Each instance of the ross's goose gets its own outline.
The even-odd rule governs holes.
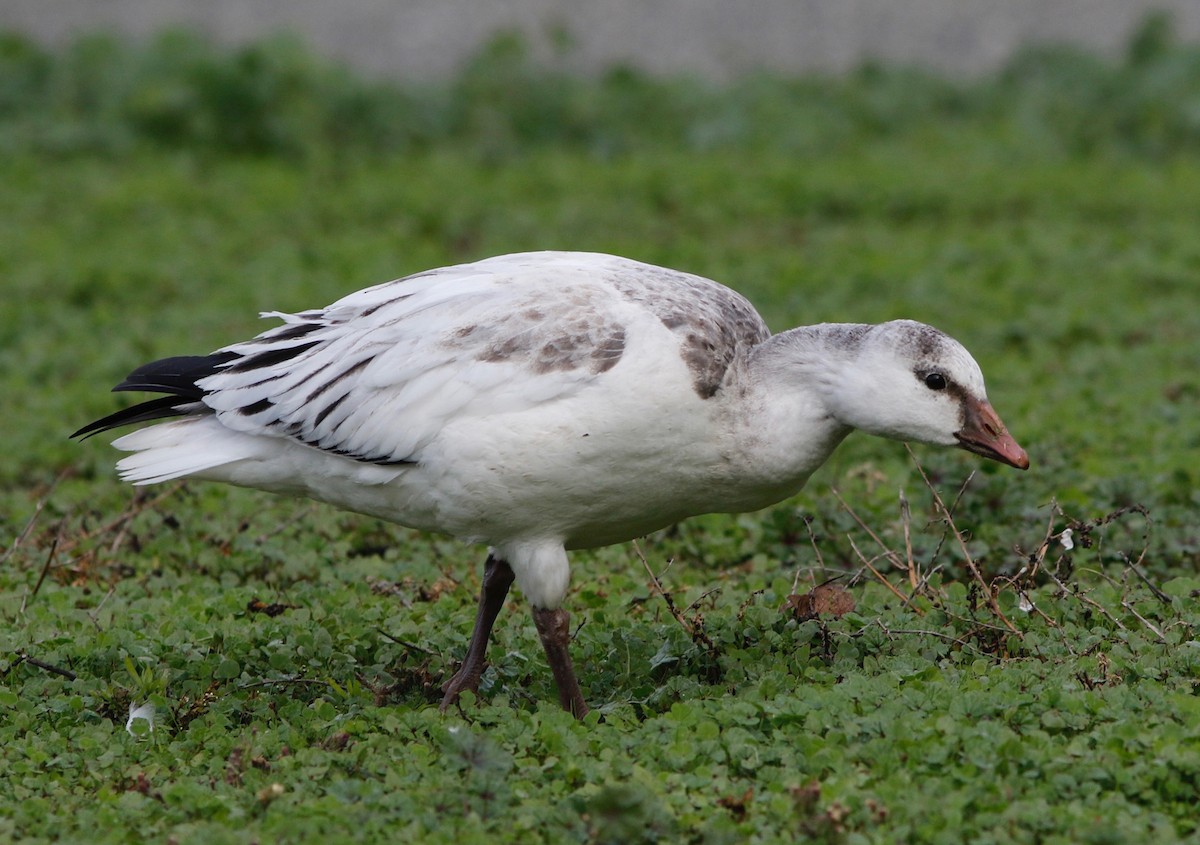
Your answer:
[[[138,367],[115,390],[165,393],[91,423],[74,434],[82,437],[130,423],[176,418],[120,437],[113,446],[133,453],[117,463],[121,478],[142,485],[188,476],[313,498],[390,521],[490,545],[476,622],[464,663],[444,687],[443,709],[480,683],[491,628],[514,579],[528,599],[564,707],[580,717],[587,711],[568,653],[568,614],[562,607],[570,576],[567,550],[624,542],[696,514],[758,510],[793,495],[851,430],[965,449],[1024,470],[1029,460],[987,401],[980,368],[962,345],[934,328],[912,321],[804,326],[772,336],[748,300],[722,285],[697,276],[603,254],[544,252],[510,255],[429,271],[360,291],[319,310],[267,314],[283,324],[209,355],[168,358]]]

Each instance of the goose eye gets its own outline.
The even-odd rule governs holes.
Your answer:
[[[932,372],[925,376],[924,382],[928,388],[939,391],[947,388],[947,380],[945,376],[938,372]]]

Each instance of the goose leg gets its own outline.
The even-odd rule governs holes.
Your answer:
[[[569,652],[570,631],[569,626],[569,614],[563,609],[550,609],[533,607],[532,614],[559,692],[560,702],[563,708],[574,715],[577,719],[581,719],[589,712],[575,674]]]
[[[476,692],[484,669],[486,652],[493,626],[513,582],[514,574],[508,563],[489,554],[486,562],[476,619],[467,652],[460,668],[443,686],[444,696],[439,709],[443,712],[456,702],[461,692],[465,690]]]

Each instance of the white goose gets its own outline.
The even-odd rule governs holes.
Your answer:
[[[114,389],[166,393],[96,421],[74,433],[82,437],[130,423],[179,417],[118,438],[113,446],[134,453],[117,463],[121,478],[140,485],[188,476],[313,498],[400,524],[490,545],[475,626],[464,663],[444,687],[443,710],[480,681],[491,628],[514,579],[527,597],[565,708],[581,717],[587,710],[568,654],[568,614],[561,607],[569,582],[568,550],[624,542],[696,514],[758,510],[793,495],[853,428],[895,439],[957,446],[1024,470],[1030,462],[987,401],[981,370],[962,345],[934,328],[913,321],[805,326],[772,336],[747,299],[705,278],[603,254],[545,252],[509,255],[426,272],[356,292],[321,310],[268,314],[284,324],[207,356],[166,358],[140,367]]]

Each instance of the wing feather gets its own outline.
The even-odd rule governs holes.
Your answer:
[[[423,450],[456,418],[520,412],[575,395],[632,356],[661,355],[650,366],[681,366],[701,400],[719,393],[738,356],[770,334],[755,311],[740,295],[709,280],[610,256],[573,253],[525,253],[435,270],[354,292],[323,309],[262,315],[281,322],[252,339],[201,357],[168,359],[138,368],[120,388],[153,390],[171,394],[93,423],[81,435],[139,421],[182,415],[183,422],[166,424],[174,432],[200,431],[178,426],[211,411],[219,428],[256,436],[239,440],[240,447],[204,459],[183,454],[164,473],[188,474],[197,460],[206,465],[246,459],[252,441],[263,436],[286,438],[364,462],[390,465],[421,461]],[[159,477],[152,458],[131,456],[123,464],[136,479]],[[154,438],[136,433],[123,442],[135,450]]]
[[[625,333],[614,311],[621,304],[616,292],[601,285],[563,287],[552,275],[542,285],[518,284],[508,275],[466,265],[457,273],[441,270],[370,288],[337,301],[326,309],[295,314],[266,313],[284,323],[248,341],[219,350],[233,360],[197,384],[222,424],[237,431],[286,437],[358,460],[387,464],[419,461],[421,452],[455,416],[522,410],[575,392],[619,361]]]

